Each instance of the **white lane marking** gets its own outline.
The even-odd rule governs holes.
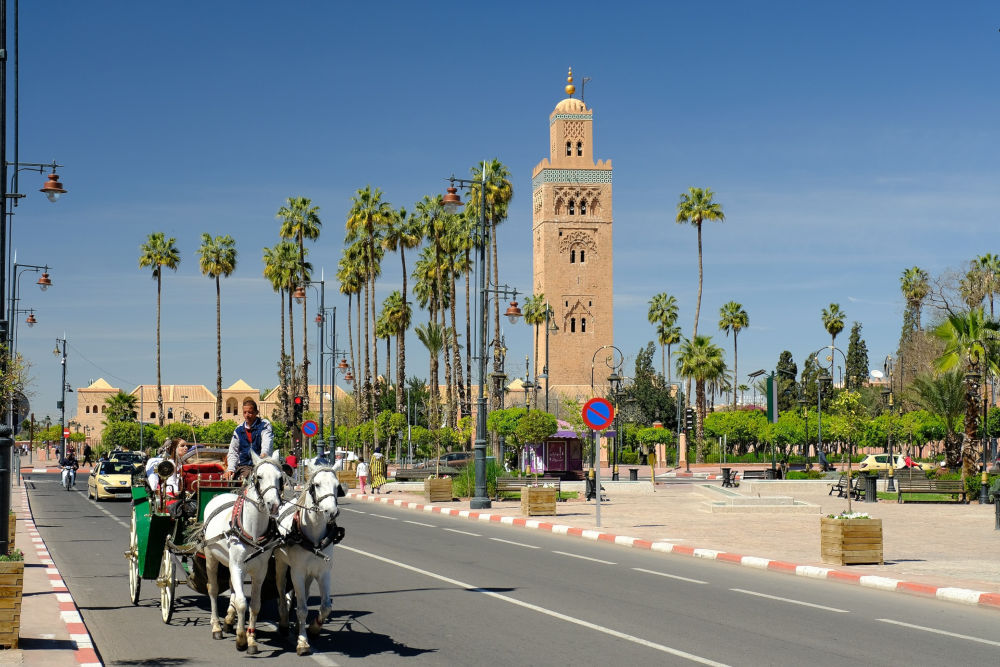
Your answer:
[[[540,548],[540,547],[499,538],[488,538],[491,540],[504,543],[522,547],[536,549]]]
[[[312,659],[321,665],[328,667],[339,667],[339,664],[332,659],[325,655],[319,654],[311,654]]]
[[[131,529],[130,523],[126,522],[120,518],[113,514],[109,512],[106,508],[95,503],[96,507],[103,513],[119,524],[127,529]]]
[[[351,512],[361,514],[367,514],[367,512],[350,508],[346,507],[341,507],[342,510],[347,512]]]
[[[719,662],[618,631],[536,605],[518,600],[514,598],[453,579],[397,561],[341,544],[340,548],[367,557],[465,589],[570,623],[662,652],[698,663],[718,667],[729,667],[724,663]]]
[[[617,563],[609,561],[580,555],[566,552],[552,550],[554,551],[552,553],[556,554],[580,559],[609,565],[617,565]]]
[[[699,584],[708,584],[708,582],[691,578],[650,570],[642,568],[635,568],[631,568],[636,571],[682,581]]]
[[[426,527],[436,528],[438,526],[431,524],[425,523],[409,520],[404,520],[405,523],[421,526]]]
[[[459,530],[450,528],[444,528],[443,530],[450,532],[476,537],[482,537],[482,535],[466,531]]]
[[[896,621],[891,619],[879,618],[878,621],[895,625],[957,638],[994,646],[1000,646],[1000,642],[942,630],[923,626]]]
[[[398,520],[398,518],[385,515],[376,514],[372,513],[371,516],[391,520]]]
[[[809,607],[839,613],[848,613],[850,611],[816,604],[792,599],[736,588],[731,588],[730,591],[738,592],[750,595]]]

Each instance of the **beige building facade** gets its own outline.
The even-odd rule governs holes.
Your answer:
[[[550,332],[547,382],[551,380],[550,393],[583,400],[591,396],[592,359],[601,346],[613,344],[613,249],[612,166],[610,160],[596,160],[594,152],[593,111],[575,97],[571,71],[566,89],[569,97],[559,102],[549,117],[550,155],[534,168],[532,175],[533,290],[536,295],[545,295],[559,330]],[[595,384],[603,385],[609,371],[598,354],[601,378],[595,377]]]

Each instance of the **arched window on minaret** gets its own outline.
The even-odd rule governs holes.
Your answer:
[[[585,250],[581,248],[580,251],[579,259],[580,263],[584,263],[585,261]]]
[[[566,156],[572,156],[572,146],[571,142],[567,141],[566,144]]]
[[[576,205],[575,200],[571,199],[570,199],[568,203],[568,214],[571,215],[575,215],[575,207],[576,209],[575,203]]]
[[[556,199],[555,208],[555,215],[563,215],[565,202],[562,198]],[[561,230],[560,235],[561,237]]]
[[[577,156],[583,156],[583,143],[579,140],[576,145],[577,152]]]
[[[586,333],[586,328],[587,322],[586,318],[581,318],[581,331],[582,333]]]
[[[570,323],[571,323],[570,330],[571,334],[576,332],[576,318],[571,318]]]
[[[580,204],[579,202],[580,214],[582,216],[587,214],[587,203],[585,199],[581,199]]]
[[[570,254],[570,263],[575,263],[576,261],[576,251],[575,249],[571,249]]]

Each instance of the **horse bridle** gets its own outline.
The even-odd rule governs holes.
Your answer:
[[[275,490],[279,499],[282,498],[284,482],[284,472],[276,462],[269,458],[265,458],[255,464],[247,480],[247,486],[251,486],[257,494],[258,501],[251,501],[260,512],[264,513],[265,509],[264,495],[271,490]],[[277,483],[262,490],[260,487],[260,477],[258,471],[259,467],[265,464],[269,464],[277,468],[280,474]],[[246,497],[245,488],[242,496]]]
[[[309,488],[309,493],[314,505],[316,511],[319,511],[319,503],[331,497],[337,498],[336,487],[333,492],[317,497],[315,484],[310,483]],[[316,475],[326,472],[333,474],[339,486],[339,481],[336,476],[335,472],[330,468],[324,468],[315,471],[312,475],[312,479],[315,479]]]

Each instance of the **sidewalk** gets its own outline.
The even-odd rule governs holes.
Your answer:
[[[692,476],[700,480],[689,484],[649,484],[648,467],[640,471],[640,483],[609,482],[609,471],[601,471],[608,502],[601,503],[601,526],[597,527],[595,503],[577,499],[558,504],[556,517],[523,518],[517,500],[494,501],[490,509],[471,511],[468,499],[436,504],[429,510],[418,487],[390,482],[379,496],[351,491],[351,496],[371,502],[390,502],[426,512],[435,511],[561,533],[633,547],[730,562],[740,565],[782,571],[803,576],[831,579],[888,590],[934,596],[949,600],[1000,608],[1000,531],[994,529],[994,505],[912,502],[901,505],[889,500],[876,503],[852,502],[852,509],[883,520],[884,565],[831,566],[820,561],[820,517],[846,510],[847,500],[828,495],[829,484],[815,482],[811,490],[771,491],[764,481],[747,482],[734,491],[753,497],[773,495],[788,496],[812,505],[803,513],[784,513],[765,510],[734,513],[712,513],[708,504],[710,497],[697,488],[703,484],[719,488],[720,468],[692,465]]]

